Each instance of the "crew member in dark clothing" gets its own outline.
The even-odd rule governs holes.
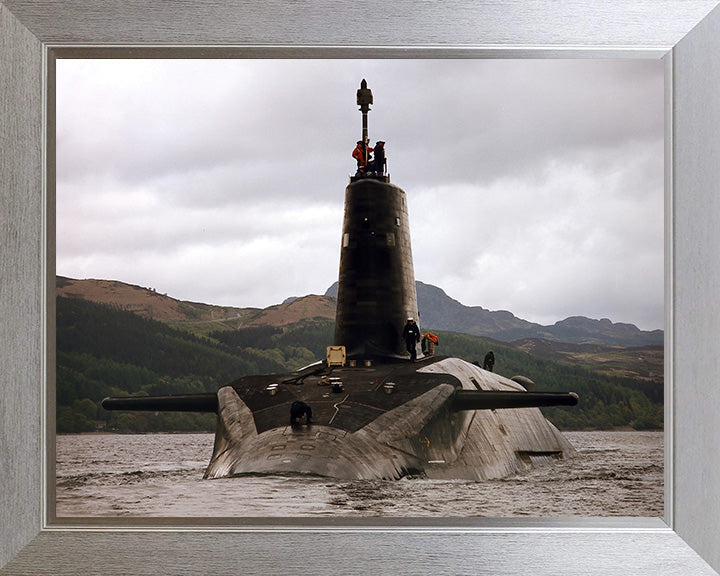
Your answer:
[[[412,363],[416,360],[417,354],[416,346],[421,337],[419,328],[412,317],[409,317],[404,327],[402,335],[405,342],[407,351],[410,353],[410,359]]]
[[[493,369],[495,361],[494,353],[491,351],[485,355],[483,368],[491,372],[493,371]]]
[[[372,169],[376,174],[381,175],[385,173],[385,168],[386,160],[384,148],[385,141],[377,141],[373,150],[374,150],[374,159]]]
[[[308,425],[311,424],[312,411],[310,407],[305,403],[301,401],[297,400],[291,404],[291,426],[298,426],[299,424],[298,420],[304,416],[306,416],[306,422]]]

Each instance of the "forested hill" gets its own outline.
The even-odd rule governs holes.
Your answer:
[[[215,416],[211,414],[157,413],[109,413],[98,406],[105,396],[178,394],[215,391],[226,383],[246,374],[288,372],[324,357],[326,346],[332,342],[334,325],[331,320],[316,317],[316,321],[276,326],[257,326],[234,328],[218,324],[221,329],[199,336],[112,306],[98,304],[75,298],[57,297],[57,432],[93,431],[99,427],[119,431],[148,431],[215,430]],[[497,359],[495,371],[509,377],[520,373],[534,379],[539,390],[575,391],[582,397],[578,407],[542,409],[560,429],[631,427],[640,429],[661,427],[663,422],[662,381],[640,374],[632,377],[602,374],[595,370],[597,364],[563,360],[553,361],[536,356],[519,347],[486,338],[440,331],[439,353],[461,357],[469,361],[481,361],[486,351],[492,349]]]
[[[316,360],[318,355],[307,348],[283,344],[281,348],[231,347],[216,341],[173,328],[162,322],[144,318],[126,310],[78,299],[58,297],[56,319],[58,431],[87,431],[95,428],[94,420],[98,419],[108,424],[112,422],[112,414],[98,408],[99,403],[105,396],[178,394],[216,391],[224,384],[246,374],[286,372],[289,366],[296,368]],[[180,429],[214,429],[214,416],[201,417],[191,414],[168,414],[159,416],[139,415],[124,420],[148,421],[147,430]]]

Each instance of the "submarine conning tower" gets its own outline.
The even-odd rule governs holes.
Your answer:
[[[341,246],[334,345],[345,347],[347,358],[405,358],[407,354],[401,336],[404,325],[410,316],[419,324],[406,194],[402,189],[390,183],[383,169],[381,173],[358,170],[345,190],[345,204]],[[367,141],[367,121],[368,101],[372,104],[372,96],[363,79],[358,95],[358,103],[363,114],[363,142]]]

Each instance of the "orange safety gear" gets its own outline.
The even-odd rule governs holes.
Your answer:
[[[431,341],[436,344],[438,344],[438,337],[432,333],[428,333],[430,332],[424,334],[424,338],[425,338]]]
[[[357,145],[355,149],[353,150],[352,155],[357,161],[359,167],[364,167],[366,164],[366,155],[363,149],[363,145]],[[366,147],[368,154],[374,152],[374,148]]]

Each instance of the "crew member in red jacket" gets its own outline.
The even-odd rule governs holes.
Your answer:
[[[359,173],[364,172],[367,164],[370,160],[369,155],[373,152],[373,148],[368,147],[366,142],[365,144],[361,141],[357,141],[356,148],[353,150],[352,155],[357,161]]]

